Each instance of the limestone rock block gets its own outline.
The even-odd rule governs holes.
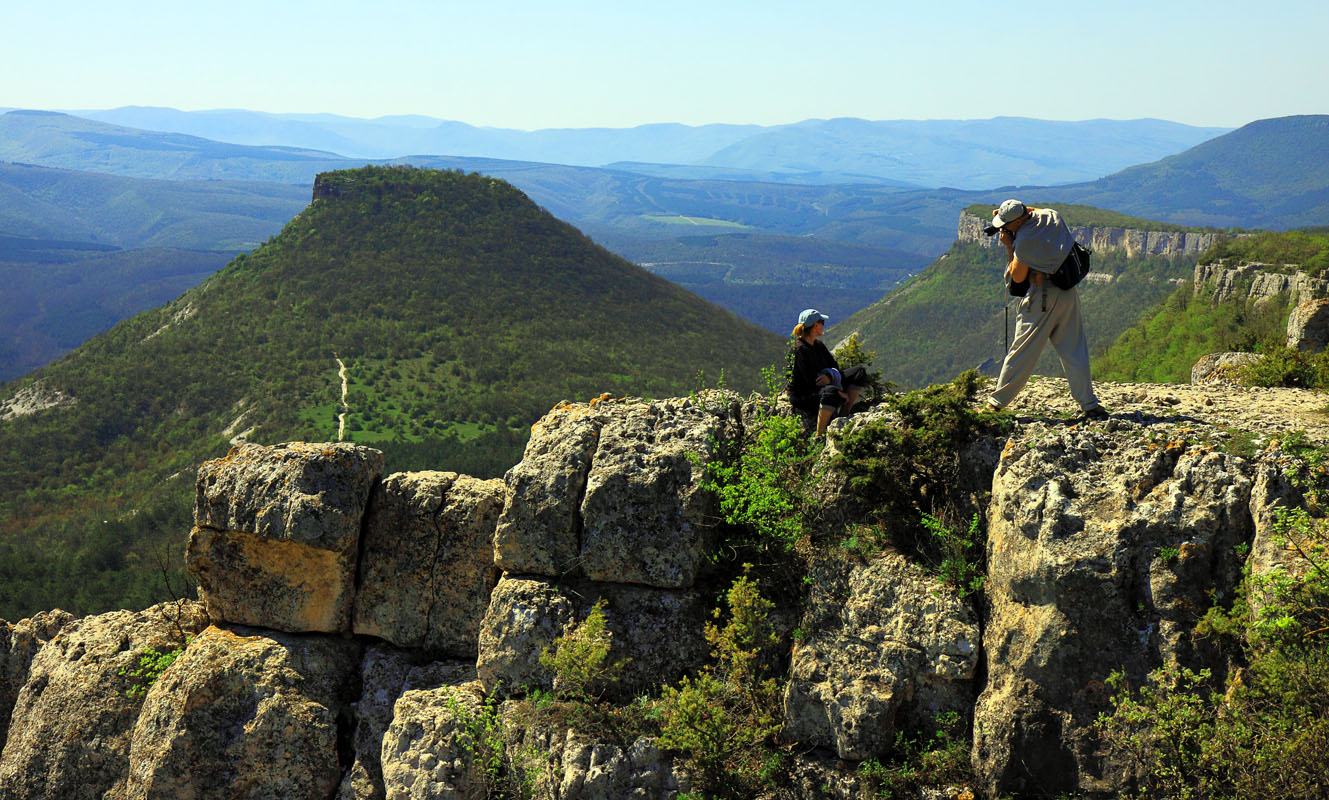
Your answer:
[[[355,754],[351,768],[343,778],[335,800],[383,800],[387,796],[382,773],[383,742],[393,720],[396,701],[406,692],[419,689],[434,689],[445,683],[455,684],[475,681],[475,665],[468,663],[433,663],[421,665],[412,664],[419,654],[400,650],[384,644],[375,644],[366,649],[361,670],[362,692],[354,707],[355,727],[351,744]]]
[[[625,662],[613,682],[590,688],[593,692],[611,700],[624,700],[675,681],[702,665],[710,652],[702,631],[710,609],[708,600],[696,592],[666,590],[625,584],[581,583],[565,586],[547,580],[504,577],[496,587],[483,625],[477,671],[486,692],[506,696],[530,688],[555,689],[553,675],[539,663],[539,655],[559,637],[584,620],[596,602],[603,600],[606,626],[612,637],[609,662]]]
[[[1234,352],[1210,354],[1203,356],[1193,365],[1190,381],[1192,385],[1201,385],[1210,384],[1235,386],[1240,385],[1240,377],[1242,368],[1258,362],[1260,356],[1254,353]]]
[[[42,612],[13,624],[0,619],[0,750],[2,750],[7,737],[11,713],[20,691],[27,680],[31,661],[41,647],[74,619],[71,614],[58,609],[50,612]]]
[[[359,584],[354,605],[354,632],[376,636],[402,647],[421,649],[432,654],[471,659],[475,657],[481,619],[488,608],[490,592],[498,576],[493,563],[495,528],[506,492],[501,480],[481,480],[447,471],[391,474],[373,491],[366,518]]]
[[[886,554],[862,565],[829,558],[814,565],[811,597],[801,627],[811,635],[795,645],[785,697],[786,736],[803,744],[833,748],[841,758],[859,760],[882,756],[894,745],[897,731],[910,735],[932,733],[936,714],[950,711],[966,717],[972,707],[981,636],[976,615],[951,589],[899,554]]]
[[[383,472],[382,452],[346,443],[324,444],[293,443],[268,447],[246,442],[225,458],[207,462],[200,468],[195,505],[195,525],[187,548],[187,565],[199,583],[200,595],[213,618],[294,632],[312,631],[333,632],[349,631],[361,525],[370,490]]]
[[[643,584],[663,588],[691,587],[703,558],[711,545],[713,528],[718,517],[718,505],[712,493],[702,488],[706,461],[741,438],[738,398],[730,394],[708,393],[704,396],[612,406],[602,430],[582,502],[581,566],[586,576],[595,581]]]
[[[1317,353],[1323,352],[1329,342],[1329,300],[1317,299],[1302,303],[1294,308],[1288,317],[1286,346],[1306,352]]]
[[[654,737],[642,736],[627,744],[592,739],[574,730],[537,727],[524,731],[520,745],[524,748],[544,754],[551,767],[540,779],[536,787],[536,796],[575,798],[582,800],[653,800],[691,791],[691,779],[677,767],[668,753],[660,749]]]
[[[580,548],[580,504],[604,419],[590,404],[565,404],[556,407],[534,425],[521,462],[506,473],[507,497],[495,534],[495,564],[505,572],[559,577],[575,568]]]
[[[331,796],[343,774],[338,758],[338,716],[343,714],[360,663],[358,643],[334,637],[306,637],[236,626],[205,629],[150,689],[132,733],[126,800],[185,800],[224,797],[279,800],[323,800]]]
[[[480,631],[477,676],[486,694],[519,692],[526,688],[552,689],[552,677],[539,662],[539,655],[574,622],[574,606],[554,582],[543,579],[528,579],[505,577],[494,588]]]
[[[1251,541],[1251,467],[1247,462],[1182,439],[1152,441],[1141,426],[1119,421],[1109,431],[1086,428],[1065,429],[1038,423],[1023,427],[1007,446],[995,475],[989,517],[988,594],[991,610],[983,638],[989,673],[975,710],[973,766],[987,796],[1070,792],[1096,795],[1117,793],[1134,768],[1103,750],[1093,721],[1111,706],[1104,678],[1122,668],[1133,681],[1143,681],[1151,669],[1170,663],[1196,668],[1222,663],[1192,632],[1214,593],[1229,598],[1239,580],[1241,563],[1234,546]]]
[[[433,800],[437,798],[455,798],[459,800],[481,800],[488,797],[485,772],[468,745],[465,717],[480,713],[483,697],[479,685],[458,668],[441,667],[434,671],[434,681],[420,680],[422,687],[408,689],[395,701],[392,721],[382,740],[382,773],[387,800]]]
[[[164,653],[184,645],[184,638],[206,628],[207,622],[201,603],[161,604],[140,612],[120,611],[68,621],[33,656],[26,681],[13,708],[8,737],[0,761],[0,796],[10,800],[94,800],[122,796],[129,767],[130,733],[141,710],[146,679],[128,674],[140,666],[140,659],[151,649]]]

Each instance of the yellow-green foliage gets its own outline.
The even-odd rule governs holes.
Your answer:
[[[188,645],[188,638],[184,645],[162,651],[149,647],[141,654],[135,666],[121,668],[117,674],[129,679],[129,685],[123,692],[131,698],[143,698],[168,667],[173,664]]]
[[[708,622],[704,634],[712,646],[712,662],[701,670],[695,679],[685,677],[677,687],[667,687],[660,701],[661,745],[681,752],[691,762],[705,791],[726,797],[741,797],[751,793],[752,787],[769,782],[780,758],[765,747],[780,725],[779,687],[771,673],[771,647],[778,642],[768,619],[774,605],[760,594],[758,583],[744,572],[725,593],[730,616],[722,627]],[[719,621],[722,612],[717,608],[715,616]]]
[[[555,639],[552,648],[545,648],[540,655],[540,664],[555,674],[555,691],[562,699],[586,703],[595,700],[605,684],[617,680],[618,673],[628,660],[609,663],[608,658],[612,643],[612,633],[607,629],[604,612],[605,600],[601,599],[595,603],[583,621],[566,634]]]

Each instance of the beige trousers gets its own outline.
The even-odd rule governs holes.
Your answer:
[[[1049,340],[1057,352],[1070,387],[1070,393],[1084,411],[1100,406],[1091,384],[1087,343],[1077,289],[1061,290],[1045,279],[1041,285],[1031,285],[1028,293],[1019,303],[1014,339],[1004,360],[996,388],[987,401],[994,407],[1003,408],[1011,403],[1029,380],[1046,344]]]

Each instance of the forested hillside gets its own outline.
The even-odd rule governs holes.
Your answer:
[[[277,236],[167,306],[134,316],[44,369],[0,389],[0,403],[38,411],[0,419],[0,617],[12,618],[56,604],[80,612],[141,605],[163,596],[155,556],[177,561],[187,525],[189,485],[200,461],[225,453],[235,435],[263,442],[336,439],[342,410],[348,438],[373,443],[387,452],[389,469],[447,468],[481,476],[501,474],[519,455],[529,425],[555,403],[609,393],[657,396],[687,393],[702,371],[742,389],[755,387],[760,368],[780,360],[782,340],[605,251],[501,181],[475,175],[396,168],[368,168],[321,176],[314,202]],[[341,364],[347,369],[347,408],[341,407]]]

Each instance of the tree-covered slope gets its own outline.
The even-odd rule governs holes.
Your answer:
[[[1219,352],[1267,352],[1285,345],[1288,313],[1293,299],[1282,294],[1255,302],[1248,297],[1252,278],[1239,279],[1236,291],[1215,300],[1214,285],[1195,287],[1191,281],[1182,282],[1162,303],[1124,331],[1093,364],[1094,373],[1110,381],[1189,382],[1192,367],[1202,355]],[[1208,264],[1223,259],[1264,264],[1261,270],[1275,272],[1301,271],[1320,278],[1329,268],[1329,237],[1324,230],[1298,230],[1282,232],[1266,232],[1218,243],[1201,256],[1200,263]]]
[[[161,305],[199,283],[225,265],[231,255],[222,253],[160,248],[122,250],[85,243],[22,239],[0,235],[0,330],[0,382],[11,380],[75,348],[89,337],[138,312]]]
[[[725,374],[732,387],[754,387],[761,367],[780,359],[782,340],[601,249],[502,181],[476,175],[379,167],[321,175],[314,201],[272,240],[162,308],[136,315],[56,362],[0,389],[0,403],[21,396],[53,399],[61,405],[0,421],[0,616],[11,617],[57,604],[83,612],[152,600],[160,593],[153,551],[160,546],[177,559],[187,530],[189,486],[199,461],[222,454],[238,433],[262,442],[335,439],[341,400],[340,363],[347,367],[348,437],[386,450],[390,469],[434,467],[494,476],[516,461],[529,425],[556,402],[601,394],[672,395],[694,388],[696,373]]]

